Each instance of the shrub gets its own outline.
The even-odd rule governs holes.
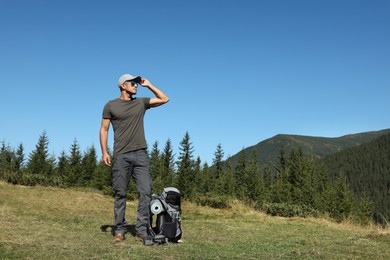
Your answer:
[[[196,197],[195,202],[198,204],[196,205],[208,206],[213,208],[222,209],[227,209],[231,208],[230,204],[230,200],[228,197],[224,196],[211,195],[205,194],[207,195],[200,195]]]
[[[283,203],[265,203],[262,209],[268,214],[273,216],[290,217],[296,217],[294,216],[303,217],[307,217],[311,216],[314,217],[318,217],[319,215],[319,211],[309,206],[291,204]]]

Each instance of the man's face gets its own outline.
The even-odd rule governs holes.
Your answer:
[[[128,93],[134,95],[137,93],[137,89],[138,85],[136,82],[132,81],[127,81],[122,85],[124,90]]]

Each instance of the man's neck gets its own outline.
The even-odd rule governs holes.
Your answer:
[[[123,100],[132,100],[134,99],[132,95],[126,92],[121,92],[121,94],[119,98]]]

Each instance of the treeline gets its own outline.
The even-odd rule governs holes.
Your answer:
[[[31,186],[37,185],[65,187],[91,187],[108,192],[111,181],[110,169],[102,165],[97,159],[97,154],[94,146],[88,148],[86,152],[82,153],[76,138],[70,147],[70,153],[68,156],[63,150],[58,158],[49,154],[49,140],[46,132],[43,132],[39,138],[34,150],[29,155],[27,159],[24,153],[24,148],[22,143],[17,147],[16,151],[3,141],[1,145],[0,156],[0,178],[10,183]]]
[[[182,192],[183,198],[204,205],[220,208],[229,208],[231,199],[238,200],[254,208],[272,215],[289,217],[294,216],[302,216],[327,217],[339,221],[349,220],[363,225],[371,222],[373,213],[372,204],[366,193],[361,196],[354,196],[343,171],[334,179],[330,178],[326,170],[318,165],[300,150],[293,150],[287,156],[282,148],[277,163],[260,165],[257,161],[256,150],[248,159],[243,151],[240,152],[238,161],[233,168],[230,159],[224,160],[224,153],[221,143],[217,146],[211,166],[202,162],[199,157],[194,158],[194,149],[188,131],[180,142],[179,153],[176,161],[170,139],[166,141],[164,148],[160,152],[157,140],[149,150],[154,193],[160,193],[164,187],[175,186]],[[49,140],[47,135],[44,131],[39,138],[34,150],[25,158],[23,146],[21,143],[16,150],[9,146],[3,140],[0,155],[0,178],[13,184],[32,185],[40,185],[64,187],[88,187],[101,190],[106,194],[112,195],[111,180],[111,169],[97,160],[96,149],[92,146],[82,153],[76,140],[71,144],[69,154],[63,152],[56,158],[48,152]],[[128,194],[130,198],[135,199],[136,195],[135,184],[131,182]]]
[[[369,142],[352,148],[345,149],[337,153],[324,157],[321,162],[329,172],[331,177],[336,177],[341,171],[345,175],[354,193],[359,196],[363,196],[368,195],[373,202],[374,218],[376,222],[383,222],[390,219],[390,134],[386,134]]]

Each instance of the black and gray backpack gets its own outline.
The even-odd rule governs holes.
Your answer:
[[[181,220],[180,216],[181,212],[181,204],[180,191],[176,188],[172,187],[168,187],[163,190],[162,194],[159,197],[155,194],[152,195],[152,199],[150,205],[150,222],[149,231],[150,235],[149,239],[145,239],[145,245],[149,245],[160,244],[171,242],[176,243],[181,242],[182,233],[181,224]]]

